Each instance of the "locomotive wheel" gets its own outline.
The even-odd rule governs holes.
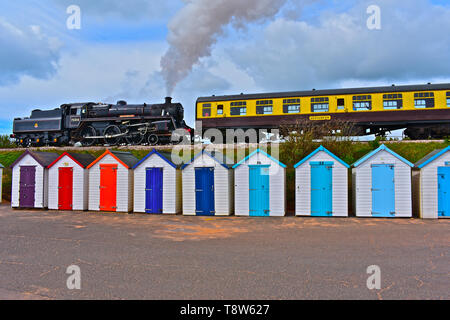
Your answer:
[[[81,142],[83,146],[87,146],[88,147],[93,145],[97,143],[96,139],[86,139],[87,137],[91,137],[96,136],[96,131],[92,126],[88,126],[83,130],[81,135],[83,139],[82,140]]]
[[[157,135],[153,134],[149,135],[148,139],[148,143],[153,146],[158,144],[159,140],[159,137]]]
[[[145,135],[140,134],[139,132],[134,132],[136,133],[131,133],[130,136],[129,136],[125,138],[126,142],[130,145],[141,145],[143,142],[145,138]]]
[[[115,135],[121,134],[121,129],[114,125],[112,125],[106,128],[103,135],[105,136],[104,140],[106,144],[111,145],[118,145],[120,142],[122,138],[120,137],[111,137]]]

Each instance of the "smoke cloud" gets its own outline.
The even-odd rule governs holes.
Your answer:
[[[177,84],[187,76],[191,71],[193,66],[203,57],[210,56],[213,45],[216,43],[218,36],[222,34],[224,27],[231,24],[234,28],[243,28],[247,23],[263,21],[275,16],[288,0],[189,0],[187,3],[169,23],[169,33],[168,37],[169,49],[161,60],[162,74],[166,83],[167,92],[170,97]]]

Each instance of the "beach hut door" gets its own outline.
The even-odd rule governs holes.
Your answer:
[[[438,213],[439,217],[446,217],[450,216],[450,167],[439,167],[438,170]]]
[[[215,196],[214,172],[214,168],[206,168],[195,168],[195,179],[196,201],[196,215],[201,216],[215,216]]]
[[[59,168],[58,196],[58,210],[73,210],[73,168]]]
[[[249,202],[250,216],[270,216],[270,176],[269,174],[270,166],[259,165],[255,166],[249,166]]]
[[[163,214],[163,168],[147,168],[146,171],[146,213],[157,214]]]
[[[35,181],[36,167],[30,166],[20,166],[20,185],[19,194],[19,206],[23,208],[33,208],[35,205]]]
[[[394,165],[390,164],[377,164],[372,166],[372,215],[379,217],[390,217],[395,216],[395,169]]]
[[[100,211],[110,211],[114,212],[117,211],[117,169],[118,171],[117,165],[104,164],[100,166]]]
[[[332,216],[333,212],[332,211],[332,176],[333,162],[311,162],[311,216],[316,216],[323,217]]]

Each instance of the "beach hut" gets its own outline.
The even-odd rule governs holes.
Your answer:
[[[88,207],[90,211],[126,212],[131,212],[133,208],[133,180],[134,176],[131,168],[140,161],[135,156],[128,152],[122,152],[108,150],[87,167],[89,178],[89,202]]]
[[[348,217],[348,175],[350,166],[321,145],[319,148],[295,165],[296,186],[295,190],[296,196],[296,216],[302,216],[327,217]]]
[[[170,153],[160,152],[154,150],[133,167],[134,175],[134,212],[141,213],[166,214],[176,214],[181,213],[181,173],[180,166],[174,164]]]
[[[202,150],[188,163],[182,166],[182,183],[183,215],[211,216],[225,216],[232,215],[234,204],[234,179],[232,167],[233,161],[227,158],[221,153],[217,151],[209,152]]]
[[[416,163],[413,178],[413,188],[415,192],[414,203],[420,217],[425,219],[436,218],[450,218],[450,146],[446,148],[434,151],[418,162]]]
[[[48,205],[48,171],[47,167],[60,156],[56,153],[38,152],[27,150],[11,165],[12,173],[12,182],[11,205],[14,208],[46,208]]]
[[[356,216],[361,217],[412,217],[412,197],[411,172],[414,165],[388,148],[384,144],[377,149],[367,155],[355,163],[352,170],[353,180],[353,205]]]
[[[4,167],[1,163],[0,165],[0,204],[2,201],[2,189],[3,175],[3,171]]]
[[[278,160],[273,157],[262,150],[258,149],[232,167],[235,171],[235,209],[236,215],[243,216],[256,216],[260,217],[271,216],[284,216],[286,211],[286,196],[285,192],[286,182],[286,166]]]
[[[89,154],[69,153],[65,152],[51,164],[48,166],[49,178],[48,203],[48,208],[52,210],[77,210],[82,211],[88,209],[88,175],[87,166],[95,161],[95,157]]]

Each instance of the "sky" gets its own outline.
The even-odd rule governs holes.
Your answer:
[[[0,1],[0,134],[11,134],[13,118],[29,116],[32,109],[52,109],[71,102],[95,102],[114,103],[118,100],[125,100],[131,103],[161,103],[168,92],[166,88],[167,71],[161,67],[161,59],[167,55],[169,66],[184,69],[182,73],[174,73],[178,82],[171,94],[174,100],[183,103],[188,124],[193,125],[195,100],[200,96],[369,86],[450,82],[450,0],[249,0],[245,2],[233,0],[18,0]],[[370,30],[367,26],[369,5],[377,5],[381,10],[381,30]],[[68,29],[66,23],[70,15],[66,11],[70,5],[78,5],[81,11],[80,29]],[[171,53],[177,48],[181,64],[174,64]]]

